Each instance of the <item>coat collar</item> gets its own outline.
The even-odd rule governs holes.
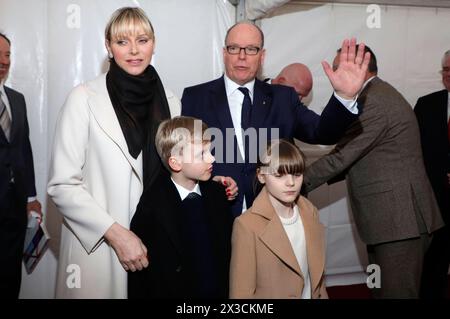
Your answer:
[[[210,89],[210,93],[211,105],[223,129],[229,128],[233,128],[233,124],[230,111],[225,87],[224,76],[223,76],[218,79],[212,82]]]
[[[265,187],[264,187],[253,203],[250,213],[258,215],[268,220],[266,226],[258,235],[264,244],[276,255],[300,276],[304,278],[289,240],[281,222],[269,200],[269,196]],[[312,292],[320,288],[321,281],[324,270],[325,262],[324,230],[322,225],[315,219],[312,205],[304,198],[300,196],[297,202],[305,233],[306,245],[308,262]]]
[[[141,182],[142,185],[143,183],[142,161],[135,160],[129,153],[127,144],[115,112],[110,100],[106,85],[106,73],[97,78],[97,79],[86,84],[88,95],[88,105],[98,124],[111,139],[119,147]]]
[[[172,181],[169,174],[165,171],[162,171],[159,176],[154,182],[152,188],[157,187],[163,192],[166,199],[164,209],[161,207],[156,207],[155,212],[164,228],[165,228],[169,236],[177,251],[182,255],[182,247],[180,239],[178,233],[177,225],[177,221],[179,218],[178,213],[181,208],[181,199],[179,194],[175,185]]]
[[[272,105],[273,89],[271,85],[263,82],[257,79],[256,78],[254,89],[254,97],[253,102],[254,108],[252,112],[251,120],[250,122],[252,127],[258,128],[263,127],[268,127],[264,124],[266,119],[270,112]]]

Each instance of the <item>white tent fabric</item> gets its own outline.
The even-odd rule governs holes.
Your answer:
[[[291,0],[245,0],[245,6],[246,18],[249,20],[253,20],[260,19],[264,17],[269,13],[281,6],[289,2]]]
[[[27,103],[37,182],[37,192],[46,214],[45,221],[53,238],[52,245],[32,275],[23,275],[21,298],[53,298],[54,292],[60,218],[46,195],[47,173],[55,124],[58,112],[71,88],[81,82],[91,79],[108,68],[103,34],[106,21],[114,10],[122,6],[141,6],[148,14],[156,30],[156,50],[152,63],[157,68],[165,85],[180,97],[184,87],[211,80],[223,73],[222,49],[225,32],[235,21],[235,9],[225,0],[111,0],[107,1],[63,0],[0,0],[0,29],[12,39],[12,65],[7,84],[24,93]],[[395,85],[412,104],[421,95],[441,88],[438,71],[442,53],[449,49],[450,35],[447,31],[450,18],[450,10],[400,7],[380,7],[381,28],[370,29],[367,25],[367,5],[302,5],[291,3],[281,7],[259,22],[266,36],[267,53],[264,70],[264,75],[273,76],[288,63],[299,61],[309,65],[314,77],[314,86],[310,107],[320,113],[331,92],[331,88],[320,66],[320,59],[331,60],[342,38],[354,35],[368,43],[378,55],[381,77]],[[354,231],[347,207],[345,186],[338,184],[330,187],[324,186],[311,194],[311,199],[321,210],[321,220],[327,227],[328,255],[326,268],[328,285],[364,281],[364,249]],[[325,151],[321,147],[307,151],[314,156]]]

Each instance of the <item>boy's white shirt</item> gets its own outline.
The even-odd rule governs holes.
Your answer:
[[[171,179],[175,186],[179,194],[182,201],[192,192],[194,192],[200,195],[200,196],[202,195],[200,189],[199,185],[197,182],[193,190],[189,190],[182,186],[176,183],[172,177],[171,178]]]

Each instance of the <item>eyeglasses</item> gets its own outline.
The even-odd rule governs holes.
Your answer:
[[[443,67],[441,71],[440,70],[441,75],[442,73],[446,73],[450,72],[450,67]]]
[[[248,55],[256,55],[261,49],[262,48],[250,46],[246,47],[240,47],[233,45],[227,45],[226,48],[227,52],[232,55],[236,55],[240,54],[241,50],[244,50],[245,54]]]

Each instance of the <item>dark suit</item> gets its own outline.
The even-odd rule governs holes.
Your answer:
[[[442,90],[419,98],[414,109],[419,124],[425,167],[441,211],[442,216],[446,224],[446,226],[434,234],[432,242],[425,258],[421,295],[425,298],[445,298],[448,285],[447,275],[450,261],[450,191],[448,183],[447,173],[450,172],[449,160],[450,158],[450,142],[448,139],[447,114],[448,102],[448,90]]]
[[[148,250],[149,262],[148,268],[128,275],[128,298],[197,298],[197,279],[198,274],[193,272],[190,267],[191,258],[197,247],[190,247],[187,241],[182,238],[183,229],[182,202],[179,194],[168,173],[163,170],[149,189],[144,192],[131,223],[130,228],[142,241]],[[229,282],[229,265],[231,253],[231,241],[232,221],[229,203],[226,199],[223,186],[213,181],[200,182],[201,198],[204,205],[204,213],[211,240],[209,244],[213,253],[210,260],[215,266],[213,270],[218,289],[215,295],[207,296],[213,298],[227,298]]]
[[[370,262],[381,266],[381,297],[417,297],[423,258],[428,240],[428,235],[442,226],[442,221],[436,201],[424,167],[420,144],[420,137],[417,122],[411,107],[399,92],[389,84],[376,77],[367,84],[358,100],[363,106],[361,115],[351,126],[332,152],[315,162],[307,168],[304,177],[305,191],[309,191],[345,172],[350,201],[357,229],[362,241],[368,245],[369,257]]]
[[[11,109],[11,115],[12,121],[10,133],[10,141],[7,140],[2,129],[0,129],[0,253],[0,295],[9,297],[17,298],[19,293],[21,280],[21,264],[24,239],[27,221],[26,207],[27,197],[36,196],[33,161],[29,137],[29,131],[26,113],[26,105],[23,95],[5,86],[5,90]]]
[[[358,117],[351,113],[333,96],[320,116],[307,108],[300,102],[296,93],[293,88],[280,85],[271,85],[256,79],[254,84],[253,101],[250,123],[250,127],[258,130],[257,139],[250,144],[255,147],[258,155],[266,149],[260,149],[269,140],[273,138],[283,138],[293,141],[293,137],[311,144],[333,144],[343,133],[350,123]],[[224,77],[212,81],[185,89],[182,98],[182,115],[195,117],[201,119],[211,128],[218,128],[224,137],[228,136],[226,130],[229,129],[233,132],[233,124],[226,94]],[[253,189],[255,179],[256,163],[249,162],[248,156],[244,164],[236,162],[240,156],[237,145],[236,138],[233,133],[232,138],[233,146],[229,145],[230,139],[223,143],[223,149],[213,149],[216,160],[214,167],[213,175],[230,176],[235,180],[239,188],[238,196],[232,208],[234,217],[241,214],[244,196],[245,194],[247,208],[251,206],[255,196]],[[279,129],[278,136],[271,134],[271,129]],[[233,160],[225,156],[233,151]],[[246,153],[249,153],[247,144],[245,144]],[[267,129],[267,135],[260,129]]]

